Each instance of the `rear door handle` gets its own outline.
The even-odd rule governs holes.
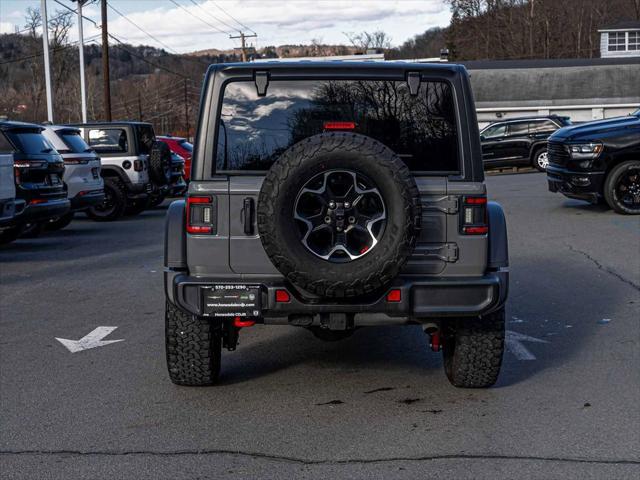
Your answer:
[[[243,201],[242,218],[243,216],[244,231],[245,235],[253,235],[254,233],[253,223],[254,215],[254,200],[250,197],[246,197]]]

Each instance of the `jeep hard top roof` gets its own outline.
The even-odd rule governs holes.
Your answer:
[[[223,63],[210,65],[207,73],[214,73],[218,71],[244,73],[248,71],[254,71],[267,70],[271,72],[286,73],[296,73],[303,72],[308,74],[314,72],[346,74],[353,74],[360,75],[366,72],[377,73],[398,74],[409,71],[429,71],[435,74],[439,73],[448,76],[466,72],[465,66],[459,64],[395,62],[341,61],[284,61],[278,60],[273,62],[247,63]]]

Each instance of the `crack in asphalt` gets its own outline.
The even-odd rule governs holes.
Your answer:
[[[640,291],[640,285],[639,285],[628,279],[623,276],[615,271],[606,267],[593,257],[586,252],[575,248],[571,245],[567,244],[569,250],[580,254],[595,264],[598,269],[613,276],[626,284],[639,291]]]
[[[86,451],[78,450],[8,450],[0,451],[0,456],[9,455],[37,455],[66,456],[70,455],[83,456],[167,456],[214,455],[228,455],[281,462],[308,465],[335,465],[384,463],[404,461],[470,460],[515,460],[553,462],[622,465],[640,465],[640,460],[573,457],[527,456],[491,454],[452,454],[417,456],[376,458],[370,459],[346,459],[340,460],[320,459],[316,460],[297,457],[245,451],[218,449],[200,449],[195,450],[160,451],[146,450],[119,451],[107,450]]]

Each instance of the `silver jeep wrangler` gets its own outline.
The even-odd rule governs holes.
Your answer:
[[[503,210],[497,203],[487,201],[478,128],[468,74],[461,65],[345,62],[281,63],[212,65],[205,78],[188,198],[171,204],[167,214],[165,249],[166,347],[169,376],[174,383],[184,385],[212,385],[219,379],[222,346],[235,351],[240,330],[255,324],[284,324],[307,328],[324,341],[350,336],[356,328],[371,325],[422,325],[434,350],[443,352],[445,373],[453,385],[461,387],[489,387],[498,379],[504,347],[504,309],[508,288],[507,232]]]

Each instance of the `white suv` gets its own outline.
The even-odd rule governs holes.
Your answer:
[[[65,166],[63,180],[66,184],[68,189],[68,195],[71,205],[71,210],[63,216],[50,220],[47,224],[47,229],[56,230],[66,227],[74,217],[75,212],[84,211],[93,206],[101,204],[104,200],[104,181],[100,174],[101,166],[100,158],[83,139],[78,128],[65,126],[46,125],[42,133],[63,158]]]

